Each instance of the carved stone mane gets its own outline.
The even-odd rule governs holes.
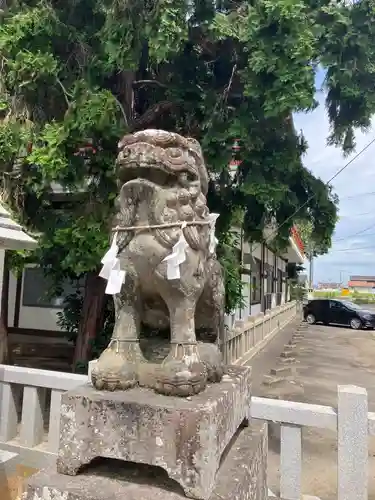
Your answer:
[[[206,197],[208,186],[208,177],[199,143],[191,138],[185,138],[177,134],[156,130],[148,130],[125,136],[119,144],[120,150],[117,163],[117,175],[121,188],[118,203],[119,210],[118,219],[118,224],[128,226],[147,224],[152,225],[196,220],[201,221],[206,220],[209,211],[207,207]],[[191,248],[196,250],[205,248],[208,243],[208,227],[187,226],[184,230],[184,235]],[[178,239],[180,232],[179,228],[155,229],[155,236],[159,242],[168,248],[172,247]],[[140,215],[142,203],[147,205],[147,213]],[[128,241],[130,235],[124,235]]]

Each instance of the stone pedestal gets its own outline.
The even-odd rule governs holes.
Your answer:
[[[158,395],[151,390],[138,387],[127,391],[111,392],[98,391],[89,386],[84,386],[63,395],[61,409],[61,434],[57,465],[57,472],[66,475],[76,475],[82,466],[88,464],[97,456],[160,467],[179,484],[187,497],[203,500],[208,500],[214,490],[217,472],[224,451],[243,422],[247,419],[251,401],[251,386],[250,367],[229,367],[221,383],[211,385],[202,393],[187,399]],[[63,484],[79,484],[79,479],[74,483],[65,478]],[[99,480],[90,478],[92,487]],[[92,498],[72,496],[71,498]]]
[[[40,472],[30,479],[22,500],[44,500],[48,499],[59,500],[181,500],[185,498],[183,491],[177,483],[168,478],[167,474],[161,469],[145,465],[131,464],[122,461],[104,460],[96,466],[92,465],[89,469],[74,477],[58,474],[53,469]],[[259,423],[252,421],[250,426],[240,430],[232,441],[222,460],[214,489],[209,498],[211,500],[268,500],[266,471],[267,463],[267,424]]]

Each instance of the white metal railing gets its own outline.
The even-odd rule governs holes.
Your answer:
[[[368,398],[366,389],[353,386],[339,386],[337,408],[318,405],[256,397],[252,397],[250,412],[252,418],[279,423],[281,427],[280,476],[280,497],[286,500],[299,500],[301,495],[302,451],[302,427],[312,427],[336,430],[338,447],[338,500],[368,500],[368,435],[375,436],[375,413],[368,412]],[[87,375],[79,375],[3,365],[0,365],[0,450],[15,452],[19,454],[21,463],[38,468],[44,467],[56,459],[59,435],[61,394],[89,381]]]
[[[226,329],[224,341],[221,346],[221,350],[225,364],[238,365],[244,365],[262,349],[263,349],[274,336],[291,321],[294,319],[299,311],[298,305],[296,301],[292,301],[277,307],[264,313],[260,313],[255,316],[249,316],[247,321],[239,320],[235,322],[233,327]],[[96,362],[94,359],[91,363],[91,370]]]
[[[368,399],[366,389],[354,386],[338,386],[338,394],[337,409],[325,406],[264,398],[253,397],[251,401],[251,417],[272,422],[280,423],[281,429],[280,436],[280,498],[287,500],[299,500],[302,496],[301,484],[302,470],[302,427],[312,427],[337,430],[338,500],[368,500],[368,435],[375,436],[375,413],[368,412]]]
[[[23,460],[23,452],[26,452],[26,462],[37,467],[46,465],[50,454],[53,458],[57,452],[59,435],[61,395],[65,392],[87,382],[87,375],[81,375],[5,365],[0,365],[0,450],[4,450],[19,453]]]
[[[55,458],[59,436],[61,395],[65,392],[87,382],[87,375],[81,375],[5,365],[0,365],[0,450],[18,453],[27,465],[42,467]],[[242,325],[237,323],[234,329],[227,336],[224,346],[225,359],[228,364],[242,364],[252,357],[257,352],[286,324],[296,315],[296,302],[290,302],[273,310],[255,317],[250,317],[248,321]]]
[[[236,321],[233,329],[227,329],[222,349],[224,360],[226,364],[241,364],[245,363],[271,340],[273,336],[296,316],[297,312],[297,305],[296,301],[292,301],[269,310],[265,313],[260,313],[255,316],[250,316],[247,321]]]

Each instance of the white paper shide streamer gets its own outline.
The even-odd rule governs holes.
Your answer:
[[[180,279],[180,266],[186,259],[186,251],[189,246],[183,234],[183,229],[187,226],[185,221],[181,226],[181,231],[179,239],[175,245],[173,246],[172,253],[162,260],[167,262],[167,279],[169,280]],[[209,249],[210,255],[215,253],[218,241],[215,235],[215,229],[216,221],[220,214],[212,213],[208,216],[209,228],[210,226],[209,243]]]
[[[105,294],[113,295],[120,292],[123,284],[125,280],[126,272],[120,268],[120,262],[117,256],[119,249],[117,242],[117,232],[115,232],[110,249],[106,253],[101,261],[103,266],[99,276],[108,281]],[[167,280],[174,280],[181,278],[180,266],[187,260],[186,251],[189,246],[184,236],[183,229],[187,226],[186,222],[182,222],[179,239],[173,247],[172,252],[162,260],[167,263]],[[219,214],[215,213],[210,213],[207,220],[210,229],[209,238],[209,251],[210,255],[215,253],[218,241],[215,235],[215,226]]]
[[[120,261],[117,257],[119,249],[117,242],[117,231],[114,235],[110,249],[106,253],[100,262],[104,265],[103,266],[99,276],[108,281],[107,282],[105,293],[109,295],[113,295],[120,292],[125,279],[126,272],[120,268]]]
[[[210,232],[209,247],[209,251],[211,255],[215,253],[217,244],[218,242],[217,238],[215,236],[215,228],[216,222],[220,214],[215,213],[211,213],[210,215],[209,213],[208,219],[210,223]]]
[[[185,238],[182,230],[186,227],[186,223],[182,223],[181,227],[181,231],[179,239],[175,245],[173,246],[172,253],[163,259],[163,261],[167,262],[167,279],[169,280],[180,279],[180,266],[186,259],[186,251],[189,246]]]

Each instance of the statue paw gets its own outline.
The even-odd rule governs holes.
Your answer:
[[[200,393],[206,388],[207,382],[207,373],[205,365],[200,360],[195,346],[178,346],[177,352],[167,357],[163,363],[156,377],[155,391],[165,395],[171,396],[188,397]]]
[[[224,366],[221,353],[217,345],[212,343],[199,343],[198,348],[199,356],[202,362],[205,366],[207,373],[208,382],[217,383],[221,381],[224,373]]]
[[[128,359],[125,352],[117,352],[108,347],[101,355],[92,372],[91,378],[93,386],[98,390],[105,390],[109,391],[122,390],[126,390],[135,386],[138,384],[137,365],[136,363]]]

